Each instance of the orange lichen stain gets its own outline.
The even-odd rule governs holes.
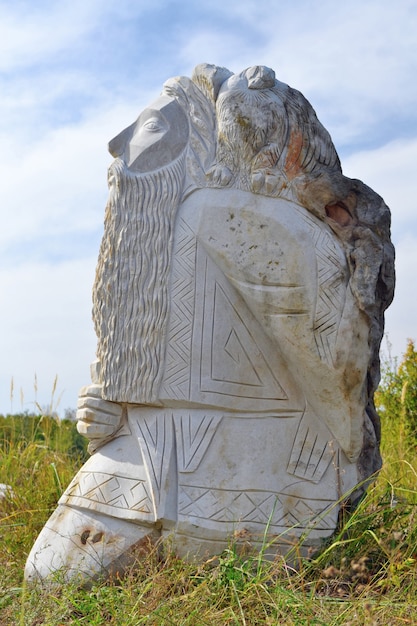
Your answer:
[[[286,160],[284,170],[289,180],[291,180],[301,172],[300,158],[301,152],[303,145],[303,136],[301,131],[297,129],[293,129],[291,132],[290,139],[288,147]]]

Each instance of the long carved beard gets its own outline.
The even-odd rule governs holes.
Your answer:
[[[106,211],[104,234],[101,245],[93,293],[93,318],[98,339],[97,354],[100,364],[100,377],[103,387],[103,398],[119,402],[154,403],[158,400],[158,391],[163,371],[166,329],[169,310],[169,286],[174,220],[181,196],[184,174],[184,154],[168,167],[146,175],[136,175],[129,172],[123,162],[118,159],[111,165],[110,175],[114,178]]]

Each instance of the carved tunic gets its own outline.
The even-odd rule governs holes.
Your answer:
[[[165,360],[158,407],[128,405],[129,436],[120,437],[90,458],[62,498],[60,502],[90,508],[119,517],[176,528],[177,535],[219,540],[240,529],[258,535],[268,524],[275,535],[291,528],[295,536],[307,528],[331,534],[338,513],[333,503],[343,494],[343,483],[351,481],[355,469],[346,459],[325,416],[316,413],[303,390],[302,380],[286,357],[287,345],[297,336],[301,348],[331,373],[337,360],[338,340],[348,299],[348,272],[344,252],[329,228],[299,206],[284,200],[261,198],[239,191],[206,190],[192,194],[179,210],[176,220],[170,282],[170,313],[166,337]],[[333,476],[320,485],[320,480],[327,471]],[[303,346],[303,327],[308,340]]]

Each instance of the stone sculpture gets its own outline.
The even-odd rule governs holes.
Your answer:
[[[380,468],[379,422],[372,399],[379,380],[379,347],[383,332],[384,311],[392,299],[394,284],[394,253],[390,238],[390,212],[380,197],[361,182],[344,177],[331,138],[302,94],[276,79],[272,69],[257,65],[235,75],[224,68],[205,64],[196,67],[192,78],[178,77],[166,82],[161,96],[108,145],[115,160],[109,170],[109,197],[93,295],[93,316],[98,339],[97,360],[92,367],[92,384],[80,391],[78,429],[89,438],[91,457],[69,485],[30,553],[25,573],[28,580],[43,579],[62,567],[66,576],[88,577],[120,569],[147,540],[168,536],[179,555],[203,558],[221,552],[231,540],[268,544],[267,552],[285,554],[302,536],[306,547],[316,546],[335,531],[340,506],[359,499],[372,475]]]

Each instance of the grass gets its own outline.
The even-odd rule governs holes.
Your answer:
[[[52,587],[26,588],[23,579],[24,562],[36,536],[55,506],[57,499],[80,465],[84,451],[76,446],[73,425],[53,422],[48,418],[16,416],[0,419],[0,481],[12,485],[13,495],[0,502],[0,625],[36,626],[89,625],[113,624],[118,626],[159,625],[163,626],[288,625],[392,625],[417,624],[417,470],[415,460],[415,449],[406,438],[402,424],[397,421],[383,424],[383,447],[384,467],[359,506],[345,521],[341,529],[314,559],[302,561],[298,571],[291,569],[281,560],[267,562],[256,556],[239,556],[232,545],[220,557],[201,564],[184,563],[166,547],[163,559],[158,548],[154,546],[146,559],[139,559],[127,572],[123,580],[98,581],[88,589],[58,582]]]

